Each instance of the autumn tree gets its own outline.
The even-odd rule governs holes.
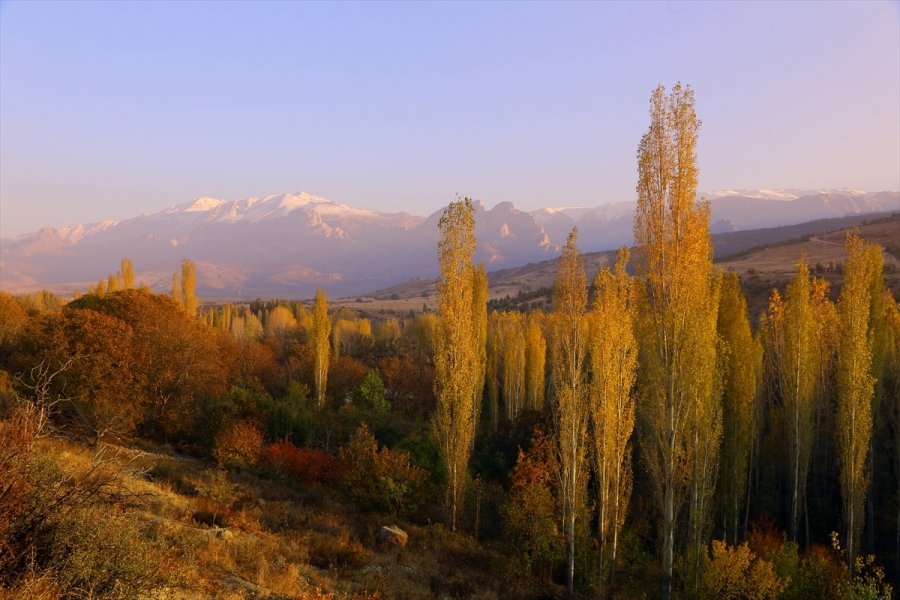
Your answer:
[[[478,422],[482,409],[482,402],[484,394],[487,363],[487,348],[488,322],[487,305],[489,290],[487,275],[483,264],[479,264],[474,270],[473,281],[473,297],[472,318],[473,338],[472,342],[475,355],[475,368],[473,392],[473,430],[477,429]]]
[[[554,441],[541,430],[536,428],[528,452],[520,450],[515,466],[510,477],[510,493],[503,512],[505,537],[521,558],[526,571],[531,572],[538,568],[548,571],[557,552],[559,534],[556,501],[553,494],[555,452]]]
[[[837,385],[838,415],[837,425],[841,491],[848,564],[852,566],[858,553],[864,516],[864,503],[867,485],[867,460],[872,429],[872,402],[875,379],[872,375],[872,344],[874,336],[871,328],[872,284],[876,272],[881,274],[883,263],[880,246],[866,243],[855,234],[849,234],[845,246],[848,255],[845,265],[845,278],[838,305],[841,328],[838,355]]]
[[[474,399],[480,352],[474,347],[475,274],[472,259],[475,250],[474,225],[475,208],[469,198],[449,203],[439,222],[441,237],[438,246],[440,277],[437,285],[439,318],[435,347],[435,390],[437,405],[433,420],[434,431],[447,469],[448,481],[447,499],[450,515],[451,530],[456,530],[459,508],[462,501],[474,433]]]
[[[185,310],[191,317],[197,315],[198,302],[195,291],[196,285],[196,270],[194,262],[189,259],[183,259],[181,265],[181,283],[180,288],[182,299],[181,303]]]
[[[531,410],[539,411],[543,409],[545,396],[545,377],[547,344],[542,329],[542,322],[543,314],[539,311],[533,311],[527,316],[525,328],[525,371],[526,405]]]
[[[746,303],[737,274],[732,273],[724,276],[718,317],[719,349],[719,368],[723,383],[723,439],[721,455],[719,485],[724,539],[728,539],[730,530],[732,543],[738,544],[739,526],[746,502],[751,451],[755,432],[755,401],[762,365],[762,348],[751,332]]]
[[[134,392],[137,383],[132,346],[133,333],[130,327],[121,320],[93,310],[66,308],[63,313],[63,328],[64,346],[58,349],[58,361],[68,357],[73,359],[73,366],[64,376],[67,392],[72,396],[66,407],[72,411],[80,424],[89,431],[95,444],[109,433],[127,434],[132,432],[139,419],[143,417],[145,396]]]
[[[818,373],[818,354],[816,345],[817,325],[812,303],[812,286],[805,257],[801,257],[794,277],[787,287],[786,300],[782,300],[777,290],[773,291],[763,325],[765,333],[765,360],[776,392],[781,402],[783,426],[788,448],[788,486],[790,495],[789,512],[789,536],[794,542],[798,538],[801,510],[804,505],[813,432],[814,398]]]
[[[632,486],[630,439],[633,431],[635,406],[633,393],[637,364],[637,345],[634,334],[635,297],[632,282],[625,269],[630,256],[627,247],[618,251],[615,272],[603,268],[594,281],[595,299],[590,315],[590,328],[588,340],[591,380],[589,401],[591,442],[591,451],[597,487],[598,527],[601,590],[607,569],[614,581],[615,563],[619,536],[626,514]]]
[[[714,382],[718,280],[713,271],[708,202],[696,203],[697,176],[696,146],[700,120],[696,117],[692,90],[677,83],[668,96],[662,85],[651,96],[651,123],[638,148],[637,206],[635,215],[636,265],[641,288],[642,318],[639,323],[641,355],[641,449],[660,510],[660,539],[663,569],[663,594],[666,599],[671,595],[676,519],[684,500],[690,498],[689,533],[699,558],[710,492],[714,483],[721,425]]]
[[[314,383],[316,390],[317,405],[321,409],[325,405],[330,352],[329,339],[331,332],[331,318],[328,314],[327,298],[324,289],[316,289],[312,318],[312,322],[309,340],[314,358]]]
[[[557,468],[559,492],[567,555],[566,578],[570,595],[574,589],[576,519],[584,498],[587,475],[586,461],[587,455],[588,392],[585,371],[587,336],[585,316],[587,301],[587,289],[583,258],[577,247],[577,229],[572,229],[558,261],[553,297],[553,312],[551,316],[551,373],[554,395],[554,421],[557,446]]]
[[[496,311],[491,313],[488,325],[488,332],[486,348],[486,385],[491,425],[496,430],[499,420],[501,351],[500,346],[499,324],[500,316]]]
[[[122,280],[124,289],[128,290],[130,289],[134,289],[135,285],[135,275],[132,260],[129,258],[121,258],[120,273]]]
[[[502,393],[506,420],[512,421],[524,410],[526,389],[526,352],[524,332],[524,318],[521,313],[514,311],[500,314],[498,318],[498,335],[502,382]]]

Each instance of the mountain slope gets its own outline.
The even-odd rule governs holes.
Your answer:
[[[204,197],[151,214],[124,220],[41,230],[18,238],[0,240],[0,288],[17,294],[45,288],[61,294],[82,290],[117,269],[120,257],[132,258],[139,279],[158,291],[167,290],[182,258],[190,258],[197,263],[198,295],[208,298],[309,297],[317,287],[325,287],[331,295],[351,295],[382,288],[413,277],[432,278],[437,270],[438,211],[426,217],[356,208],[302,192],[230,201]],[[488,209],[478,201],[475,234],[478,241],[476,260],[495,270],[553,258],[573,225],[579,228],[579,241],[586,252],[605,250],[632,243],[633,202],[615,202],[592,208],[551,208],[525,213],[506,201]],[[810,192],[765,190],[730,192],[711,201],[713,232],[795,223],[807,220],[900,209],[900,195],[896,192],[871,193],[848,190]]]

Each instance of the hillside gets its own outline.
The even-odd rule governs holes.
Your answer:
[[[857,226],[863,238],[879,243],[885,248],[886,282],[897,298],[900,291],[900,213],[893,213],[818,220],[790,226],[714,234],[712,240],[717,263],[723,268],[741,274],[752,315],[757,315],[765,305],[772,287],[781,287],[793,274],[795,265],[801,254],[805,252],[813,271],[829,280],[836,293],[843,276],[833,268],[844,260],[843,240],[850,229]],[[491,298],[494,308],[512,308],[547,307],[556,272],[556,259],[488,272]],[[415,279],[356,299],[347,298],[335,301],[340,305],[375,314],[381,311],[391,311],[400,314],[421,310],[423,305],[435,308],[435,279]],[[584,253],[585,267],[590,282],[599,269],[612,263],[615,257],[614,251]]]

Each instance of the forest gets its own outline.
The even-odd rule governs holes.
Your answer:
[[[474,204],[466,197],[450,202],[440,221],[438,311],[372,315],[331,307],[323,289],[311,301],[281,300],[210,304],[195,295],[196,266],[186,258],[169,294],[156,294],[136,281],[132,261],[75,298],[0,295],[0,598],[252,597],[265,598],[891,598],[900,573],[900,307],[884,280],[884,248],[849,231],[840,285],[830,285],[800,256],[789,284],[769,292],[768,307],[752,320],[742,279],[713,265],[708,203],[697,199],[699,121],[689,85],[651,93],[649,126],[637,149],[635,247],[619,249],[615,262],[589,282],[574,229],[560,253],[549,310],[488,310],[490,291],[484,266],[474,264]],[[400,532],[385,540],[383,525]]]

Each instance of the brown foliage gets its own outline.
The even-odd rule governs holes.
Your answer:
[[[213,455],[220,465],[241,468],[255,466],[260,458],[263,446],[263,435],[260,427],[254,420],[243,420],[228,426],[216,436],[214,444]]]

